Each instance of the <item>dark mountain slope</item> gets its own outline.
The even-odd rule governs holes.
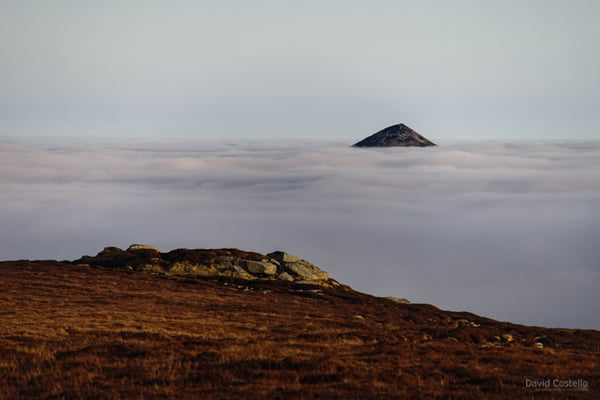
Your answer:
[[[397,124],[386,128],[364,139],[353,145],[355,147],[394,147],[398,146],[407,147],[411,146],[414,147],[437,146],[435,144],[407,126],[403,124]]]

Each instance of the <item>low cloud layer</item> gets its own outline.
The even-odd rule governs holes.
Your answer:
[[[537,325],[600,329],[600,305],[596,292],[600,279],[600,143],[460,143],[431,148],[357,149],[339,143],[317,142],[228,142],[47,139],[0,139],[0,259],[40,258],[73,259],[83,254],[94,254],[109,244],[125,247],[134,242],[150,243],[166,250],[179,247],[201,248],[234,247],[265,252],[284,250],[320,265],[338,280],[371,294],[405,297],[415,302],[428,302],[446,309],[465,310],[502,320]]]

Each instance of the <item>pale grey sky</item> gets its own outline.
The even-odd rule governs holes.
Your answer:
[[[0,0],[0,136],[27,135],[136,136],[213,138],[320,138],[353,142],[390,124],[404,122],[437,143],[457,139],[600,139],[600,2],[592,0],[466,1],[227,1],[66,1]]]

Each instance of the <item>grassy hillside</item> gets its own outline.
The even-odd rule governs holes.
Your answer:
[[[326,287],[279,281],[245,280],[226,277],[185,278],[130,271],[107,270],[50,261],[17,261],[0,263],[0,399],[319,399],[493,399],[522,398],[533,399],[598,398],[600,378],[600,331],[549,329],[498,322],[467,313],[446,312],[429,305],[402,304],[353,291],[347,287]],[[588,390],[526,387],[526,381],[543,379],[586,380]]]

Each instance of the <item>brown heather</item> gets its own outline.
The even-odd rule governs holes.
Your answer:
[[[442,311],[430,305],[402,304],[356,292],[347,287],[329,288],[276,281],[248,281],[225,278],[190,278],[155,275],[140,272],[108,270],[48,261],[0,262],[0,399],[108,399],[538,399],[592,399],[600,397],[600,331],[528,327],[486,319],[472,314]],[[589,384],[589,391],[537,391],[524,385],[527,378],[585,379]]]

